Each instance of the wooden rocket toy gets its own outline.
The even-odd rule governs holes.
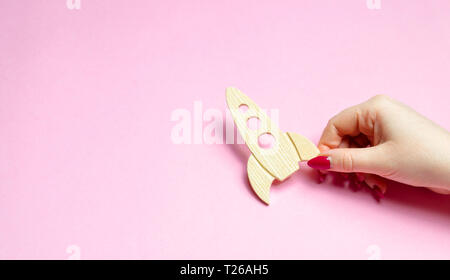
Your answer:
[[[315,157],[319,154],[318,148],[309,140],[305,137],[298,134],[289,132],[285,133],[279,130],[276,124],[268,117],[264,111],[255,104],[252,100],[237,89],[231,87],[226,89],[226,95],[227,103],[235,123],[241,135],[252,154],[249,158],[247,164],[247,170],[249,181],[253,189],[260,199],[269,205],[270,186],[275,179],[283,181],[299,169],[299,162],[308,160]],[[262,147],[260,139],[264,136],[268,136],[273,137],[273,144],[270,148]],[[258,128],[251,127],[248,121],[253,119],[258,120],[260,124]]]

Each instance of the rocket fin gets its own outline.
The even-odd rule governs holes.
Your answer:
[[[269,204],[270,200],[270,188],[272,183],[275,178],[265,169],[261,165],[253,155],[250,155],[247,165],[247,171],[249,180],[252,188],[261,200],[268,204]]]
[[[297,151],[301,161],[306,161],[311,159],[319,155],[320,152],[316,145],[311,142],[310,140],[303,136],[295,133],[289,132],[287,132],[288,135],[295,147]]]

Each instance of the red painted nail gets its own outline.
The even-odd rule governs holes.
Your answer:
[[[308,161],[307,163],[311,168],[324,170],[326,169],[330,169],[330,158],[326,156],[318,156]]]
[[[381,199],[385,197],[384,196],[381,190],[378,186],[375,186],[373,190],[372,189],[372,193],[374,197],[377,201],[378,202],[380,202]]]
[[[356,172],[356,177],[359,182],[363,182],[365,180],[365,176],[363,174],[357,173]]]

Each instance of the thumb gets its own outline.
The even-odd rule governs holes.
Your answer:
[[[387,159],[383,152],[383,145],[364,148],[338,148],[329,150],[323,153],[319,156],[308,161],[308,165],[313,168],[318,169],[349,173],[350,172],[357,172],[379,174],[387,167]]]

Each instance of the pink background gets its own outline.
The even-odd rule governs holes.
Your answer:
[[[272,204],[268,208],[256,198],[247,183],[245,167],[249,153],[244,145],[174,145],[171,140],[172,112],[180,107],[193,112],[194,101],[201,100],[204,110],[213,108],[225,111],[225,87],[232,85],[246,93],[262,107],[280,109],[280,129],[301,133],[316,142],[329,118],[346,107],[361,102],[378,93],[385,93],[408,104],[446,128],[450,129],[450,1],[382,1],[381,10],[368,10],[365,0],[291,1],[171,1],[81,0],[81,10],[68,10],[65,0],[0,0],[0,258],[68,259],[67,246],[77,245],[82,259],[110,258],[161,259],[188,258],[238,259],[369,258],[368,246],[377,244],[381,258],[450,258],[450,197],[402,185],[391,185],[385,199],[378,203],[366,192],[354,192],[330,183],[316,184],[315,174],[307,167],[282,184],[274,186],[271,191]]]

